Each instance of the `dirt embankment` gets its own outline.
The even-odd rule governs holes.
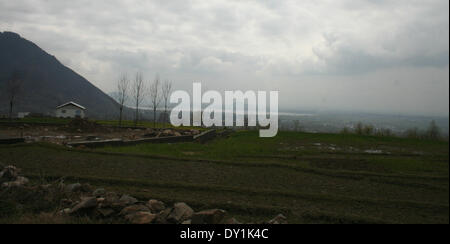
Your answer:
[[[0,139],[7,138],[24,138],[26,142],[49,142],[64,145],[69,142],[84,141],[95,141],[117,139],[126,141],[152,138],[173,136],[194,135],[200,134],[200,131],[195,129],[189,130],[157,128],[131,128],[112,126],[105,126],[92,121],[81,119],[74,119],[67,124],[55,125],[28,124],[8,125],[0,125]]]

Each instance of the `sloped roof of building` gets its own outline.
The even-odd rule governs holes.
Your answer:
[[[71,102],[66,103],[61,105],[57,107],[56,108],[56,109],[64,107],[70,105],[72,105],[81,109],[86,110],[86,108],[76,103],[71,101]]]

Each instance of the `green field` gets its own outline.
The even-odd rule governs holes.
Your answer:
[[[0,164],[13,164],[23,169],[23,173],[35,181],[44,179],[50,180],[65,176],[68,181],[88,182],[95,186],[102,186],[110,190],[129,193],[141,199],[155,198],[169,203],[184,201],[196,209],[223,208],[240,220],[255,222],[268,219],[280,213],[286,214],[290,223],[449,223],[449,153],[448,142],[385,137],[330,134],[313,134],[289,132],[280,132],[276,138],[259,138],[256,131],[235,132],[228,138],[220,138],[205,144],[195,143],[165,144],[144,144],[127,147],[101,148],[94,150],[76,150],[48,144],[29,144],[9,146],[0,146]]]

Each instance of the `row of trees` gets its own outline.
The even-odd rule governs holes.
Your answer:
[[[421,131],[417,128],[409,129],[405,131],[403,136],[409,138],[415,138],[428,139],[435,140],[442,139],[441,131],[434,120],[430,122],[429,128],[424,131]],[[341,132],[343,134],[347,134],[352,133],[360,135],[366,135],[371,136],[369,135],[380,136],[396,136],[390,129],[377,129],[372,125],[365,125],[360,122],[355,125],[354,131],[348,128],[344,128]]]
[[[135,114],[134,123],[136,127],[139,121],[140,107],[142,107],[145,102],[150,102],[150,106],[153,110],[153,119],[154,127],[156,127],[156,112],[161,102],[164,102],[164,122],[167,123],[169,98],[172,91],[172,81],[166,80],[162,83],[158,74],[153,81],[148,84],[144,81],[142,73],[138,72],[135,75],[133,80],[131,81],[125,73],[121,75],[117,82],[117,101],[119,104],[119,126],[122,126],[124,108],[130,99],[135,107]]]
[[[411,138],[419,138],[436,140],[444,138],[443,137],[441,131],[441,130],[434,121],[432,121],[429,126],[427,130],[423,131],[421,131],[417,128],[414,128],[406,130],[405,135],[406,137]]]

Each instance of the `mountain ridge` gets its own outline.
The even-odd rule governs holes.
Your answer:
[[[18,72],[23,83],[22,88],[17,100],[13,113],[22,112],[28,112],[52,115],[57,106],[70,101],[73,101],[87,107],[86,113],[88,117],[101,119],[112,118],[116,118],[118,111],[118,104],[109,96],[82,76],[60,62],[55,56],[51,55],[34,43],[21,37],[18,33],[6,31],[0,33],[0,114],[6,114],[9,109],[8,105],[6,84],[14,72]]]

